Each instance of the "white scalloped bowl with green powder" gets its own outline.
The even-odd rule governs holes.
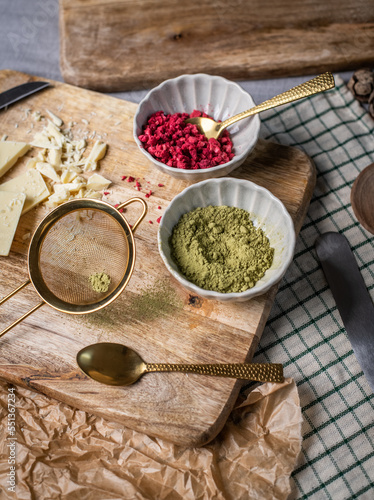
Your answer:
[[[293,258],[296,238],[293,221],[283,203],[268,190],[248,180],[228,178],[206,180],[189,186],[172,200],[162,217],[158,233],[158,244],[159,252],[167,269],[175,279],[189,291],[204,298],[226,302],[243,302],[265,293],[283,278]],[[244,291],[224,293],[202,288],[188,280],[181,272],[171,253],[170,238],[174,228],[179,221],[181,216],[199,207],[207,207],[209,206],[223,206],[236,207],[248,211],[250,219],[256,228],[261,228],[274,250],[274,254],[272,263],[263,276],[250,288]]]

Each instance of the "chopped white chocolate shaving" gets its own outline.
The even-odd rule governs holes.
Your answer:
[[[41,133],[37,133],[36,135],[35,133],[33,140],[30,144],[31,146],[38,147],[44,149],[59,149],[60,146],[51,141],[49,141],[45,134]]]
[[[0,153],[3,152],[4,159],[0,156],[0,175],[12,166],[11,159],[16,159],[27,151],[30,145],[40,149],[27,161],[27,170],[25,174],[5,183],[0,186],[0,190],[10,191],[14,189],[18,192],[26,194],[26,199],[22,211],[22,215],[40,202],[48,198],[46,205],[50,207],[55,207],[62,203],[71,199],[82,198],[102,199],[103,195],[102,191],[110,185],[111,181],[98,174],[89,174],[98,168],[98,162],[106,155],[107,145],[97,139],[86,159],[84,155],[87,145],[86,138],[94,139],[96,132],[81,131],[81,138],[75,141],[71,129],[62,129],[63,120],[49,110],[45,110],[50,119],[46,120],[44,128],[35,133],[32,141],[27,144],[6,142],[7,136],[3,135],[0,144]],[[36,121],[45,120],[39,111],[26,110],[26,118],[31,117]],[[22,150],[13,152],[8,150],[17,146],[22,146]],[[83,123],[89,124],[88,120],[82,119]],[[77,122],[72,122],[68,125],[73,126]],[[29,133],[35,125],[31,124]],[[82,171],[85,177],[81,177]]]
[[[33,140],[30,144],[41,149],[35,158],[31,158],[28,162],[28,167],[38,170],[45,178],[53,192],[48,199],[47,206],[54,207],[70,199],[83,197],[101,199],[102,195],[101,191],[110,185],[111,181],[97,174],[88,178],[89,185],[84,177],[78,176],[83,172],[88,173],[96,170],[98,162],[105,156],[107,145],[99,140],[95,142],[88,157],[84,159],[83,155],[87,146],[86,139],[74,140],[71,129],[61,130],[62,120],[47,109],[47,112],[51,118],[43,129],[35,134]]]
[[[54,113],[47,109],[48,110],[46,110],[51,119],[56,126],[61,127],[63,123],[63,121],[57,116]]]
[[[66,184],[69,183],[74,180],[77,176],[79,172],[78,173],[73,170],[69,169],[67,169],[63,171],[62,170],[61,177],[60,176],[62,183]]]
[[[49,196],[48,200],[46,203],[47,206],[53,208],[64,202],[68,201],[70,194],[68,190],[67,189],[65,190],[61,190],[60,192],[52,194],[53,195]]]
[[[54,187],[55,192],[64,192],[67,190],[70,194],[75,193],[76,193],[87,185],[85,179],[81,177],[76,177],[72,182],[64,184],[55,184]]]
[[[61,179],[52,165],[46,162],[37,162],[35,167],[42,175],[50,179],[55,182],[59,183]]]
[[[27,166],[28,169],[32,168],[36,168],[36,164],[38,163],[38,159],[36,158],[30,158],[27,162],[26,166]]]
[[[39,111],[35,111],[33,114],[33,117],[35,121],[40,121],[42,117],[41,113]]]
[[[60,150],[53,149],[48,152],[48,162],[56,168],[59,168],[61,165],[61,161],[62,151]]]
[[[37,155],[37,157],[36,155],[37,160],[41,161],[45,161],[46,160],[47,150],[48,149],[42,149]]]
[[[83,196],[85,198],[101,199],[102,197],[102,196],[100,192],[89,189],[87,190],[86,190]]]
[[[95,173],[91,175],[87,182],[87,188],[90,189],[94,190],[99,191],[106,189],[111,183],[111,181],[110,181],[99,174]]]
[[[105,156],[106,152],[107,146],[104,142],[98,141],[96,141],[85,163],[83,171],[87,172],[96,170],[97,166],[97,162],[103,158]]]

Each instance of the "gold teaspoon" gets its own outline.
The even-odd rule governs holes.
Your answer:
[[[257,364],[253,363],[223,364],[181,364],[147,363],[133,350],[123,345],[114,343],[98,343],[85,347],[77,353],[77,362],[82,371],[94,380],[108,385],[121,386],[130,385],[137,381],[143,374],[153,372],[188,372],[207,375],[237,378],[265,382],[283,382],[283,364]]]
[[[238,121],[266,110],[304,98],[326,90],[332,89],[335,85],[334,78],[330,71],[316,77],[270,99],[246,111],[240,113],[222,122],[217,122],[212,119],[203,117],[196,117],[187,119],[186,123],[196,124],[199,129],[208,139],[213,138],[217,139],[223,131],[229,126]]]

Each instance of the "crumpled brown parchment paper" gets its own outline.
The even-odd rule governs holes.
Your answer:
[[[8,384],[0,380],[1,423],[0,436],[1,449],[0,478],[1,499],[74,500],[144,500],[223,500],[286,499],[290,492],[290,477],[301,448],[301,412],[296,383],[287,378],[283,384],[263,384],[241,395],[224,428],[212,442],[201,448],[183,448],[162,440],[148,436],[76,409],[24,388],[16,387],[16,493],[7,491],[8,455],[7,442]]]

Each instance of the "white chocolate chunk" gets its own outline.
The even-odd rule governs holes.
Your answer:
[[[55,193],[50,196],[49,196],[47,204],[50,207],[56,206],[68,200],[70,196],[69,190],[67,189],[63,189],[66,187],[61,185],[60,187],[60,191]]]
[[[46,162],[47,151],[49,150],[45,149],[42,149],[42,150],[38,152],[37,157],[36,156],[37,160],[44,162],[45,160]]]
[[[69,169],[65,169],[67,170],[63,170],[61,174],[61,179],[62,183],[66,184],[71,182],[76,178],[78,173],[76,171]]]
[[[6,141],[0,141],[0,177],[3,175],[16,163],[17,159],[24,155],[30,148],[29,144],[24,143],[20,142]]]
[[[83,150],[86,146],[86,141],[83,139],[82,139],[77,143],[76,148],[79,150]]]
[[[36,205],[47,198],[50,194],[47,186],[40,172],[35,169],[29,169],[23,174],[10,180],[7,182],[0,185],[0,192],[3,191],[17,193],[21,192],[27,196],[23,207],[22,214],[24,214],[30,210]]]
[[[44,133],[48,134],[48,138],[49,138],[51,142],[55,142],[61,149],[64,144],[65,144],[66,140],[65,136],[61,133],[60,129],[53,123],[49,121]]]
[[[37,165],[38,161],[36,158],[30,158],[27,162],[26,166],[28,167],[26,168],[36,168],[36,163]]]
[[[61,127],[63,123],[62,119],[61,119],[52,112],[48,109],[46,110],[52,121],[56,126]]]
[[[102,197],[100,192],[89,189],[85,191],[83,195],[84,198],[99,199]]]
[[[107,148],[107,144],[104,143],[100,141],[96,141],[87,159],[83,170],[87,172],[96,170],[97,166],[97,162],[103,158],[105,156]]]
[[[33,119],[36,121],[40,121],[42,117],[41,113],[39,111],[35,111],[33,114]]]
[[[56,193],[64,192],[67,190],[70,194],[75,193],[77,193],[81,188],[85,187],[86,184],[84,179],[84,182],[74,182],[76,179],[73,182],[64,184],[56,184],[53,186]]]
[[[31,147],[32,146],[37,147],[45,149],[60,149],[60,146],[56,144],[51,142],[45,135],[41,133],[37,133],[34,137],[32,142],[30,142]]]
[[[62,151],[61,149],[57,150],[55,149],[53,149],[48,152],[48,162],[56,168],[62,167],[61,166],[61,161]]]
[[[10,250],[15,234],[22,211],[26,197],[25,193],[0,192],[0,255],[5,256],[9,255]]]
[[[93,190],[100,191],[107,188],[111,183],[111,181],[105,178],[99,174],[95,173],[90,176],[87,182],[87,188]]]
[[[37,162],[36,164],[36,168],[41,174],[55,182],[60,182],[60,177],[57,173],[53,166],[46,162]]]

